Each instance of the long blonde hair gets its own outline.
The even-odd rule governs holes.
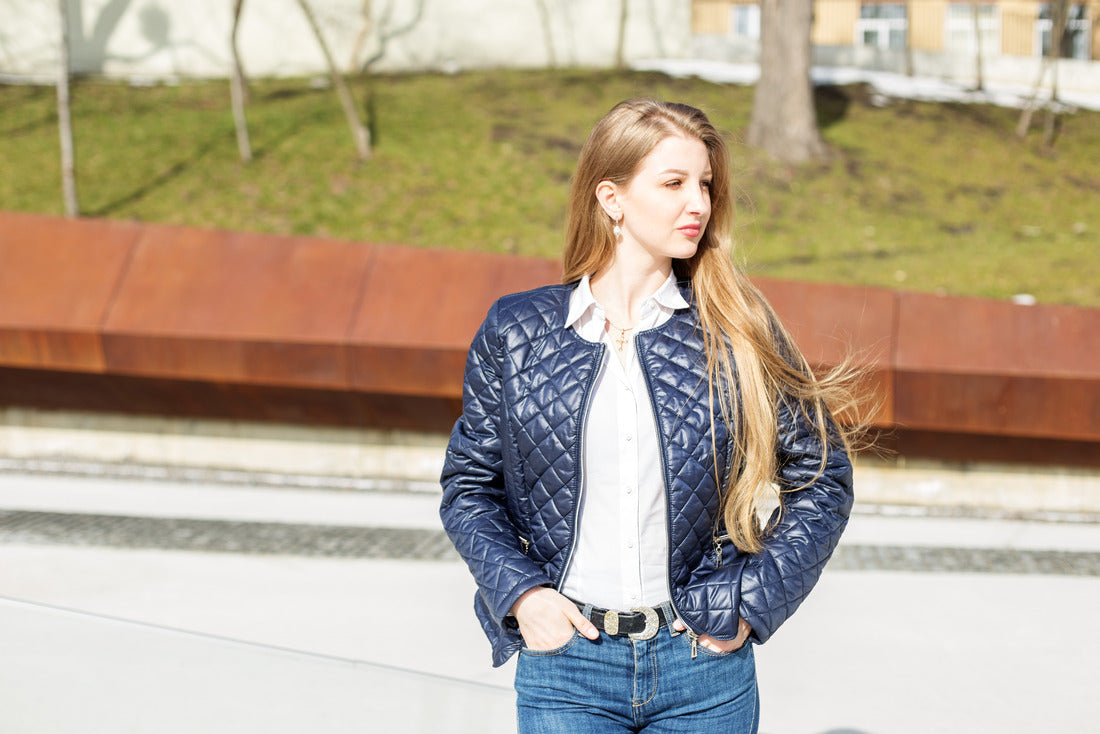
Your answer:
[[[766,532],[757,517],[777,478],[776,451],[779,402],[783,400],[814,426],[822,451],[819,473],[825,469],[829,451],[847,449],[849,430],[833,424],[826,406],[850,412],[856,402],[855,371],[844,365],[824,375],[815,375],[764,297],[732,260],[731,230],[733,217],[730,154],[723,139],[703,112],[687,105],[636,98],[618,104],[597,123],[583,147],[571,188],[563,263],[563,283],[573,283],[585,275],[594,275],[611,262],[616,244],[611,221],[595,197],[597,185],[604,180],[627,186],[643,158],[664,138],[678,134],[701,140],[707,148],[711,170],[711,215],[696,252],[690,259],[672,261],[677,276],[692,281],[692,297],[703,334],[712,425],[716,407],[733,432],[734,448],[729,486],[723,487],[718,476],[724,527],[735,546],[747,552],[759,552]]]

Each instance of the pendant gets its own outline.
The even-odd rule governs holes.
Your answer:
[[[616,340],[617,347],[619,352],[623,352],[627,338],[627,330],[620,329],[620,333]]]

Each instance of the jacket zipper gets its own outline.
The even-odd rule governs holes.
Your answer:
[[[725,533],[719,536],[715,536],[713,540],[715,553],[715,569],[721,567],[723,556],[722,543],[729,540],[729,533]]]
[[[671,532],[671,516],[670,479],[667,461],[667,440],[660,427],[660,417],[654,398],[648,362],[648,346],[643,344],[639,334],[635,337],[635,342],[642,368],[643,376],[645,380],[651,409],[653,413],[657,436],[660,446],[660,457],[664,479],[666,507],[666,541],[667,547],[666,568],[666,579],[670,593],[669,603],[677,618],[681,620],[685,626],[685,630],[691,642],[691,657],[695,658],[697,654],[698,639],[699,635],[690,627],[679,612],[672,597],[671,562],[672,541]]]
[[[584,437],[588,419],[592,386],[599,373],[605,351],[604,344],[596,344],[596,349],[593,367],[584,389],[581,411],[582,418],[578,436],[576,454],[574,458],[577,468],[577,489],[573,512],[573,527],[571,535],[569,551],[554,582],[555,588],[559,589],[569,569],[574,554],[579,532],[580,513],[583,497],[583,467]]]

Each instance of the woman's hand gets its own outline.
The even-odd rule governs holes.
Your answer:
[[[513,605],[511,612],[518,622],[521,634],[528,648],[536,650],[552,650],[565,644],[572,635],[575,628],[582,635],[593,640],[598,638],[599,632],[591,622],[582,615],[576,604],[552,588],[539,586],[528,590]]]
[[[738,628],[738,636],[731,640],[717,640],[705,634],[698,637],[698,644],[711,652],[722,654],[733,652],[741,648],[747,641],[752,631],[751,627],[745,619],[739,617]],[[677,619],[673,624],[673,629],[682,632],[688,628],[681,619]]]

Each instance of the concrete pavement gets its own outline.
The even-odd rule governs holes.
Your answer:
[[[215,721],[264,721],[264,732],[301,731],[291,696],[276,696],[283,714],[271,721],[249,710],[223,709],[209,682],[234,680],[265,669],[274,654],[279,672],[259,693],[294,690],[294,681],[331,680],[331,686],[300,686],[300,708],[347,712],[343,716],[319,717],[314,731],[465,731],[472,721],[484,731],[509,731],[511,666],[490,669],[489,651],[470,609],[474,586],[461,563],[430,541],[439,534],[435,494],[311,490],[54,476],[0,472],[0,597],[202,634],[173,633],[25,604],[0,604],[0,655],[10,658],[17,639],[66,639],[66,655],[99,667],[115,648],[150,649],[146,638],[156,640],[160,656],[144,658],[143,677],[183,689],[194,683],[193,720],[205,709]],[[802,609],[757,653],[762,695],[762,731],[772,734],[885,734],[915,732],[1076,732],[1093,730],[1100,715],[1093,682],[1100,678],[1100,642],[1091,617],[1100,597],[1100,523],[933,516],[858,505],[839,553]],[[0,688],[0,729],[18,731],[2,724],[11,700],[51,700],[53,676],[33,665],[44,657],[25,647]],[[103,720],[104,712],[123,711],[136,694],[119,696],[117,706],[105,705],[111,694],[93,686],[82,703],[99,714],[76,728],[40,728],[27,731],[168,731],[141,719]],[[448,714],[435,722],[409,716],[380,728],[363,727],[364,701],[373,696],[406,711],[431,706]],[[213,663],[203,687],[178,673],[198,651]],[[233,648],[243,642],[306,653],[289,661],[263,647]],[[363,681],[390,681],[410,675],[408,686],[386,689]],[[114,647],[102,645],[106,627],[121,634]],[[81,708],[81,692],[69,690],[68,705]],[[27,680],[35,690],[11,688],[11,680]],[[209,635],[235,642],[210,644]],[[377,725],[385,712],[366,717]]]

